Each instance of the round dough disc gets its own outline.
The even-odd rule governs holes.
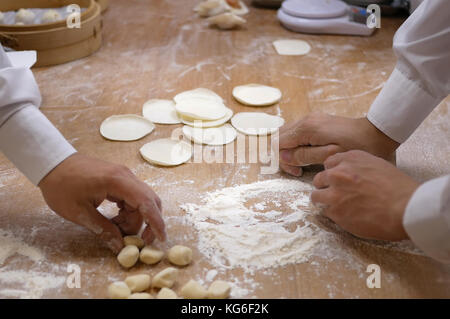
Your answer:
[[[196,120],[192,118],[181,116],[180,117],[181,122],[187,125],[194,127],[202,127],[200,128],[215,127],[220,126],[227,122],[229,120],[230,120],[233,115],[233,111],[231,109],[227,108],[226,109],[226,113],[224,117],[220,119],[212,121],[208,121]]]
[[[179,103],[182,99],[194,97],[209,98],[210,98],[219,102],[223,103],[223,99],[218,95],[214,92],[208,89],[204,88],[198,88],[196,89],[187,91],[177,94],[174,98],[175,103]]]
[[[280,90],[276,88],[268,86],[257,84],[250,84],[246,85],[238,86],[234,88],[232,93],[235,99],[241,103],[246,105],[255,106],[265,106],[275,104],[281,100],[282,94]]]
[[[183,133],[185,137],[194,142],[198,144],[203,144],[215,146],[224,145],[228,144],[232,142],[236,139],[237,135],[236,131],[230,124],[226,124],[220,127],[210,128],[194,128],[190,126],[185,125],[183,128]]]
[[[175,103],[170,100],[153,99],[146,102],[143,106],[143,116],[154,123],[163,124],[178,124],[182,122],[179,118],[175,109]]]
[[[177,112],[186,117],[202,120],[217,120],[222,118],[225,116],[227,109],[223,103],[216,100],[210,98],[200,97],[187,97],[180,100],[175,106]]]
[[[140,152],[143,158],[149,162],[153,164],[164,166],[176,166],[186,162],[191,158],[192,154],[192,148],[190,144],[186,142],[178,140],[174,140],[169,138],[165,138],[163,139],[158,139],[146,144],[140,148]]]
[[[273,42],[273,44],[276,50],[279,55],[290,55],[288,56],[304,55],[309,53],[311,49],[310,45],[306,42],[302,40],[288,39],[284,40],[278,40]]]
[[[241,112],[243,113],[238,113],[232,118],[231,123],[235,127],[237,131],[247,135],[268,135],[273,133],[277,131],[285,122],[283,118],[259,112]]]
[[[100,131],[101,135],[107,139],[117,141],[132,141],[140,139],[151,133],[155,127],[153,123],[147,119],[138,115],[130,114],[124,115],[114,115],[109,117],[103,121],[100,127]]]

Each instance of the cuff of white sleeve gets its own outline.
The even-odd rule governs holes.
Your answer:
[[[446,215],[442,208],[443,197],[450,182],[450,176],[445,176],[440,178],[429,181],[420,186],[415,192],[408,203],[403,219],[403,225],[407,233],[416,246],[420,248],[427,255],[443,263],[450,263],[450,217]]]
[[[381,131],[392,139],[400,143],[405,142],[440,101],[441,100],[432,96],[416,82],[410,79],[395,67],[393,72],[381,91],[373,103],[366,118]]]
[[[0,128],[0,149],[5,155],[34,185],[38,185],[45,176],[65,159],[76,152],[76,151],[46,117],[34,105],[28,105],[17,112],[8,119]]]

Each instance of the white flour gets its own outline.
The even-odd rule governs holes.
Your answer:
[[[0,229],[0,267],[6,260],[6,259],[16,254],[22,255],[36,262],[42,260],[44,257],[42,253],[39,249],[29,246],[20,239],[16,237],[10,232]]]

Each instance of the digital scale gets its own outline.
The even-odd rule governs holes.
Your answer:
[[[366,24],[368,14],[364,8],[351,6],[340,0],[285,0],[282,4],[277,14],[278,18],[283,26],[290,30],[303,33],[338,34],[369,36],[374,32],[375,28],[369,28]]]

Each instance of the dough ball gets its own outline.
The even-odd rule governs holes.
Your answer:
[[[227,282],[219,280],[217,280],[212,283],[208,289],[208,298],[211,299],[225,299],[229,298],[231,290],[231,287]]]
[[[140,275],[135,275],[127,277],[125,280],[125,282],[133,293],[136,292],[141,292],[146,290],[150,287],[151,281],[151,279],[149,275],[143,274],[138,274]]]
[[[179,118],[175,109],[175,104],[172,100],[167,100],[153,99],[146,102],[143,106],[143,116],[148,119],[154,123],[163,124],[177,124],[181,123]]]
[[[62,20],[62,18],[58,11],[51,9],[52,10],[47,10],[43,15],[41,19],[41,23],[51,23]]]
[[[129,268],[135,265],[139,257],[139,250],[136,246],[132,245],[128,245],[123,248],[117,257],[118,262],[125,268]]]
[[[276,132],[285,122],[283,118],[275,116],[260,112],[241,112],[243,113],[238,113],[232,118],[231,122],[234,127],[240,132],[247,135],[257,135],[262,136],[271,134]]]
[[[115,282],[109,285],[108,288],[108,294],[109,298],[114,299],[126,299],[131,295],[131,291],[125,282]]]
[[[246,85],[238,86],[233,89],[232,94],[235,99],[239,102],[246,105],[255,106],[266,106],[274,104],[280,101],[282,96],[281,91],[277,88],[259,84],[248,84]]]
[[[152,283],[152,286],[156,288],[165,288],[163,287],[171,288],[174,284],[177,278],[178,274],[178,270],[172,267],[168,267],[160,272],[154,276]]]
[[[197,282],[193,280],[191,280],[183,286],[180,291],[180,294],[183,298],[188,299],[203,299],[207,298],[208,294],[207,290]]]
[[[16,24],[23,23],[24,25],[27,24],[34,24],[35,17],[35,13],[33,11],[26,9],[21,9],[16,13],[15,18],[15,20]]]
[[[140,139],[151,133],[154,130],[155,126],[152,122],[147,119],[143,117],[132,114],[125,115],[115,115],[109,117],[103,121],[100,127],[100,131],[101,135],[107,139],[117,141],[132,141]]]
[[[141,147],[140,152],[143,158],[150,163],[162,166],[177,166],[189,161],[192,156],[192,149],[191,144],[187,143],[184,141],[176,140],[169,138],[163,138],[148,143]]]
[[[145,244],[142,238],[138,236],[125,236],[124,238],[124,242],[125,246],[132,245],[136,246],[138,249],[142,249],[145,245]]]
[[[154,298],[151,294],[147,293],[135,293],[131,294],[128,298],[129,299],[154,299]]]
[[[192,250],[188,247],[180,245],[174,245],[168,252],[168,258],[171,263],[180,266],[185,266],[191,263],[192,259]]]
[[[304,55],[310,52],[311,48],[309,44],[306,42],[302,40],[297,40],[293,39],[291,40],[288,39],[284,40],[278,40],[273,42],[273,44],[276,50],[279,55],[288,55],[292,56],[299,55]]]
[[[171,289],[164,287],[158,293],[156,297],[156,299],[177,299],[178,297],[176,293]]]
[[[140,261],[148,265],[152,265],[157,263],[161,261],[165,253],[157,249],[153,248],[149,246],[146,246],[141,250],[140,255]]]
[[[238,27],[240,27],[246,23],[246,20],[233,13],[224,13],[213,17],[210,17],[208,20],[210,26],[214,26],[220,29],[225,30],[229,30],[234,29]]]

